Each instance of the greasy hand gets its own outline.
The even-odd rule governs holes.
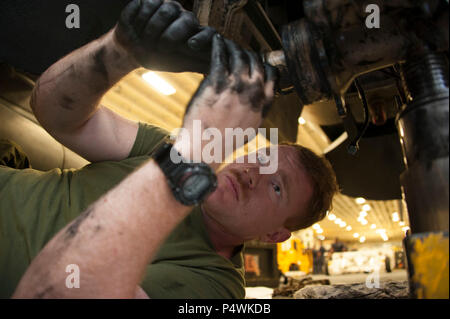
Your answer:
[[[158,0],[134,0],[125,7],[114,31],[117,42],[122,47],[130,54],[139,65],[154,70],[177,72],[191,71],[195,72],[206,73],[209,65],[212,36],[217,32],[211,27],[202,27],[192,12],[184,10],[178,2]]]
[[[252,52],[244,50],[232,41],[223,38],[217,33],[213,38],[210,70],[209,74],[203,81],[187,107],[182,127],[192,132],[194,120],[201,120],[202,129],[216,128],[220,131],[223,138],[225,138],[226,128],[240,128],[244,131],[250,127],[256,132],[273,101],[276,76],[276,69],[271,66],[263,64],[258,55]],[[243,145],[235,145],[236,149]]]

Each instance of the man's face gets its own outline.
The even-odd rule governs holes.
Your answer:
[[[248,156],[245,157],[244,165],[235,162],[226,166],[217,173],[218,189],[204,202],[204,207],[209,216],[222,226],[228,233],[244,240],[259,239],[269,241],[283,241],[290,236],[290,232],[284,228],[285,221],[290,217],[297,215],[299,211],[305,212],[307,204],[312,195],[312,186],[302,166],[298,164],[296,151],[292,146],[278,146],[278,170],[273,174],[260,174],[259,169],[261,165],[258,161],[254,163],[248,163]]]

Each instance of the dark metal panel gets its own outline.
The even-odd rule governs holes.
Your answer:
[[[330,161],[336,173],[338,182],[344,195],[355,197],[363,197],[370,200],[382,200],[401,199],[401,190],[399,176],[404,169],[402,161],[402,153],[397,133],[385,135],[363,138],[360,142],[360,151],[354,156],[347,153],[347,141],[345,141],[337,147],[326,154],[326,158]]]
[[[1,0],[0,5],[0,61],[6,62],[27,72],[38,75],[42,73],[52,64],[65,55],[107,32],[115,25],[122,9],[130,0],[33,0]],[[65,22],[67,17],[66,8],[68,4],[77,4],[80,9],[80,29],[67,29]]]

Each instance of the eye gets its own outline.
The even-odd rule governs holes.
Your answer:
[[[275,192],[278,196],[281,196],[281,189],[277,184],[273,183],[272,182],[272,186]]]

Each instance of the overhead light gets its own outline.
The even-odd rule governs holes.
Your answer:
[[[352,227],[350,225],[346,227],[346,229],[347,231],[351,231],[352,229]]]
[[[398,212],[394,212],[392,215],[392,218],[393,222],[398,222],[400,220]]]
[[[306,122],[304,118],[303,117],[299,117],[298,119],[298,123],[301,125],[304,125]]]
[[[371,224],[370,228],[372,229],[376,229],[376,224]]]
[[[318,229],[315,231],[319,234],[323,233],[323,229]]]
[[[362,218],[363,218],[367,216],[367,212],[365,211],[361,211],[359,215],[361,219]]]
[[[368,221],[363,217],[361,215],[358,219],[359,222],[363,225],[367,225]]]
[[[346,222],[342,221],[339,225],[341,228],[345,227],[347,225]]]
[[[409,226],[404,226],[406,227],[402,227],[402,231],[405,232],[411,229],[410,228]]]
[[[324,240],[326,238],[322,235],[318,235],[320,236],[316,237],[320,240]]]
[[[362,208],[364,211],[368,211],[371,210],[371,206],[368,204],[366,204],[362,206]]]
[[[380,234],[382,233],[386,233],[386,230],[384,229],[377,229],[376,232]]]
[[[389,239],[387,235],[385,234],[387,233],[380,233],[380,235],[384,241],[387,241]]]
[[[312,228],[315,229],[320,229],[321,228],[319,224],[318,225],[317,223],[313,225]]]
[[[355,198],[357,199],[355,200],[357,204],[364,204],[366,200],[364,198],[360,197],[357,197],[359,198]]]
[[[339,218],[338,218],[334,221],[335,224],[339,224],[343,221]]]
[[[359,234],[358,233],[354,233],[353,236],[354,238],[358,238],[359,236]]]
[[[359,239],[359,240],[361,243],[365,242],[366,239],[365,236],[361,236]]]
[[[400,221],[399,224],[399,226],[404,226],[405,224],[405,222],[404,221]]]
[[[328,219],[331,221],[335,220],[336,218],[336,216],[335,215],[331,213],[331,214],[328,215]]]
[[[166,81],[154,72],[150,71],[143,74],[142,73],[142,78],[156,90],[162,94],[165,95],[171,95],[175,93],[176,93],[176,89]]]

